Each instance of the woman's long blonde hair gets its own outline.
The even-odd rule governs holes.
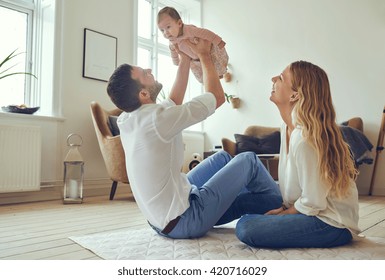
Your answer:
[[[344,140],[341,132],[336,122],[336,114],[333,106],[329,82],[327,75],[320,67],[305,61],[298,61],[291,64],[290,68],[292,75],[292,90],[299,93],[299,99],[294,108],[294,115],[295,125],[301,126],[303,130],[303,136],[315,149],[318,155],[321,178],[330,186],[330,193],[338,197],[342,197],[346,195],[352,180],[355,180],[358,173],[348,145]]]

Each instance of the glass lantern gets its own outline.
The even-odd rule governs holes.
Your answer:
[[[67,144],[70,148],[64,160],[64,192],[63,203],[65,204],[82,203],[83,197],[83,188],[84,166],[84,162],[78,148],[81,146],[83,141],[80,135],[76,134],[70,134],[67,138]]]

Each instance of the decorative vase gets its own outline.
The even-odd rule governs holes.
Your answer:
[[[233,108],[236,109],[240,107],[240,101],[241,101],[239,97],[231,97],[230,100],[231,103]]]

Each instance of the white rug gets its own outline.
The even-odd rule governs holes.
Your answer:
[[[303,260],[313,259],[320,260],[370,260],[374,259],[379,260],[385,260],[385,238],[368,237],[353,242],[346,246],[327,249],[279,249],[281,250],[252,248],[240,242],[236,237],[234,233],[234,228],[225,227],[212,229],[206,236],[201,238],[188,240],[184,239],[177,240],[165,238],[157,234],[149,227],[137,230],[129,229],[95,234],[77,237],[70,237],[70,239],[104,259],[111,260],[214,260],[234,259],[237,260],[249,259],[264,260],[282,260],[286,259]]]

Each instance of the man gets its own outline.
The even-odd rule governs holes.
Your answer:
[[[224,103],[224,92],[210,56],[211,43],[204,40],[196,40],[196,44],[188,42],[189,46],[198,56],[202,64],[205,93],[182,105],[188,81],[190,58],[179,51],[180,61],[175,82],[168,98],[160,104],[156,104],[156,97],[163,86],[153,78],[151,70],[125,64],[118,67],[111,77],[107,89],[108,94],[117,107],[124,111],[118,119],[118,124],[125,153],[128,176],[133,194],[140,209],[150,224],[159,234],[172,238],[193,238],[202,236],[219,221],[225,223],[237,218],[250,209],[239,208],[241,203],[231,206],[233,202],[242,201],[241,197],[247,196],[249,202],[254,193],[264,191],[279,196],[279,191],[275,183],[254,153],[244,153],[232,159],[226,152],[218,152],[195,167],[187,176],[181,172],[184,148],[182,137],[183,129],[202,121],[215,112],[215,109]],[[249,203],[253,213],[264,211],[257,207],[253,203]],[[277,207],[281,205],[280,197]]]

